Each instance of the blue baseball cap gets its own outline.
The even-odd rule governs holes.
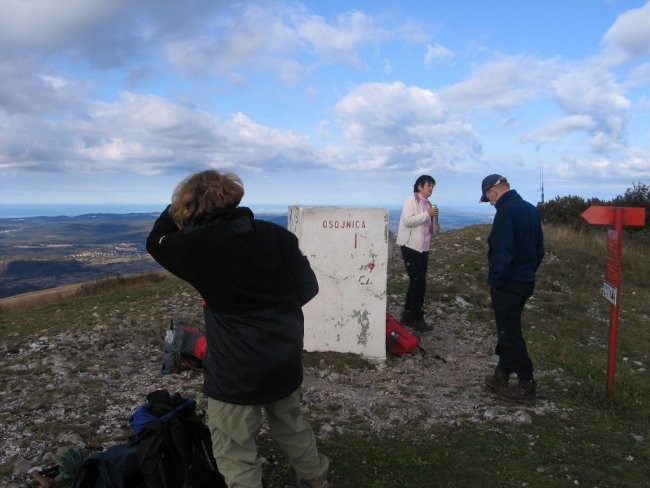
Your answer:
[[[507,179],[499,174],[492,174],[487,176],[483,179],[481,187],[482,189],[482,194],[479,202],[488,202],[489,200],[486,195],[486,192],[498,185],[502,183],[507,183]]]

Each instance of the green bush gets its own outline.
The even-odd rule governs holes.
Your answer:
[[[646,213],[650,206],[650,185],[636,181],[632,187],[627,189],[624,194],[616,197],[610,201],[604,201],[597,198],[584,199],[578,196],[558,196],[547,202],[538,204],[538,209],[544,222],[548,224],[555,224],[566,225],[576,229],[586,229],[591,226],[580,215],[587,209],[592,206],[637,207],[646,208]],[[650,231],[648,227],[646,217],[646,224],[643,228],[635,227],[625,227],[625,233],[636,234],[645,237],[650,237]]]

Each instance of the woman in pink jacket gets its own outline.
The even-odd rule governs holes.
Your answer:
[[[426,175],[420,175],[415,182],[412,195],[407,198],[404,202],[400,219],[396,244],[400,247],[406,270],[409,277],[409,284],[406,295],[404,307],[401,319],[404,324],[418,331],[428,331],[433,329],[424,319],[423,306],[426,287],[426,277],[428,265],[429,252],[433,235],[439,233],[440,228],[438,222],[438,208],[429,201],[436,183],[433,177]]]

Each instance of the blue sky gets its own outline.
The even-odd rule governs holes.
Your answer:
[[[254,206],[325,205],[400,206],[419,174],[432,174],[438,183],[432,199],[440,205],[477,206],[482,178],[489,173],[503,173],[526,199],[537,203],[542,172],[546,199],[568,195],[610,199],[638,182],[650,184],[650,2],[626,0],[473,1],[406,1],[328,2],[105,0],[3,0],[0,11],[0,206],[19,203],[134,204],[157,209],[167,204],[177,182],[194,172],[210,168],[239,173],[247,190],[243,204]]]

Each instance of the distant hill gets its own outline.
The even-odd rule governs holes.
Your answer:
[[[0,219],[0,298],[59,286],[121,275],[162,270],[148,254],[145,247],[146,238],[159,212],[151,213],[131,213],[125,214],[93,213],[76,216],[55,216]],[[476,210],[448,209],[442,207],[440,221],[443,232],[476,224],[489,222],[492,216],[482,208]],[[256,218],[273,222],[282,226],[287,227],[287,213],[255,213]],[[389,229],[396,234],[401,210],[393,209],[389,211]]]
[[[74,217],[62,216],[0,219],[0,298],[62,285],[94,280],[106,277],[161,269],[146,252],[145,241],[157,214],[135,214],[87,214]]]

